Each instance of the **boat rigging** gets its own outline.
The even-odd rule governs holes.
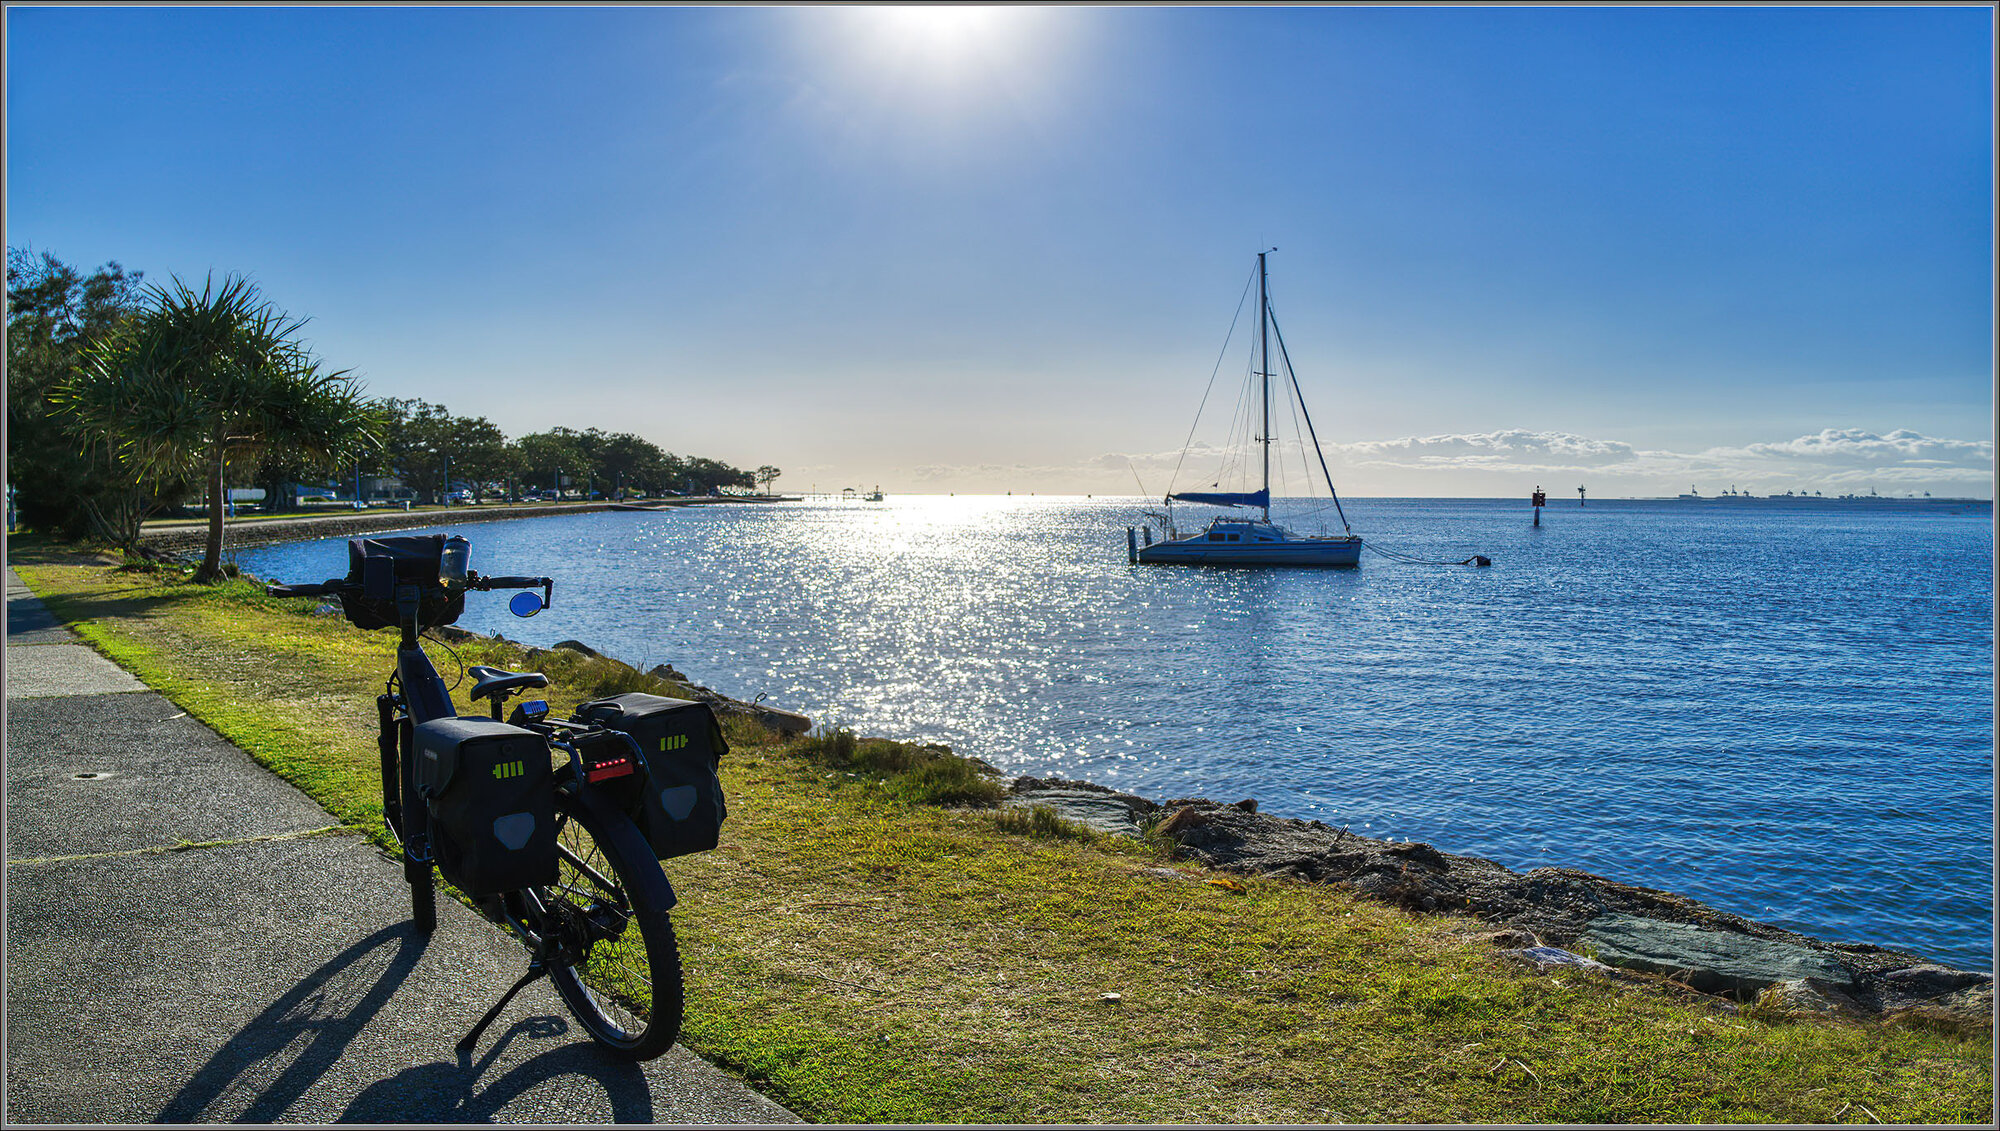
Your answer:
[[[1165,541],[1152,542],[1150,524],[1146,529],[1146,545],[1140,545],[1137,530],[1128,527],[1128,557],[1133,563],[1244,566],[1308,566],[1350,568],[1358,566],[1363,542],[1347,522],[1270,305],[1266,251],[1258,253],[1257,273],[1259,324],[1255,377],[1260,425],[1253,441],[1261,446],[1261,484],[1256,491],[1168,491],[1165,512],[1148,512],[1161,520]],[[1304,440],[1309,440],[1342,527],[1341,534],[1301,534],[1273,521],[1271,512],[1272,378],[1274,371],[1270,349],[1274,335],[1305,430]],[[1258,508],[1257,519],[1222,516],[1211,519],[1206,527],[1185,537],[1178,533],[1171,508],[1175,501],[1232,508]]]

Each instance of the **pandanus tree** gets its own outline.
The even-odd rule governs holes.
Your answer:
[[[232,274],[218,284],[211,275],[199,293],[176,277],[168,287],[149,286],[146,309],[119,333],[93,348],[60,399],[92,439],[110,446],[136,473],[155,478],[193,476],[205,485],[209,534],[195,580],[206,583],[221,578],[227,479],[231,464],[279,450],[306,462],[331,464],[374,445],[378,413],[346,371],[325,372],[297,337],[306,320],[292,318],[263,298],[253,283]]]

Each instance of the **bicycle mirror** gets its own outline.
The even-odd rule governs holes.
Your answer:
[[[525,618],[534,616],[545,607],[541,596],[530,591],[523,591],[515,594],[509,601],[510,611],[516,616]]]

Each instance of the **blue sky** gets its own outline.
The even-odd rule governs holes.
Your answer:
[[[114,258],[154,279],[242,271],[297,315],[328,364],[355,369],[376,395],[424,397],[521,433],[558,425],[637,431],[672,451],[786,468],[781,488],[1117,493],[1164,490],[1259,248],[1270,246],[1273,298],[1337,480],[1349,494],[1514,495],[1547,480],[1609,496],[1742,487],[1992,495],[1992,12],[1988,8],[1016,8],[915,14],[860,8],[8,8],[7,14],[7,241],[89,266]],[[1219,388],[1248,364],[1232,353]]]

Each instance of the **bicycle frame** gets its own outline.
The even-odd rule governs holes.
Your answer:
[[[397,678],[400,694],[385,692],[377,698],[384,816],[387,827],[403,849],[405,878],[414,884],[428,884],[434,862],[429,846],[428,814],[416,795],[413,758],[414,726],[418,723],[457,715],[448,689],[419,643],[416,621],[421,591],[415,586],[402,586],[396,593],[401,633],[397,651]]]

